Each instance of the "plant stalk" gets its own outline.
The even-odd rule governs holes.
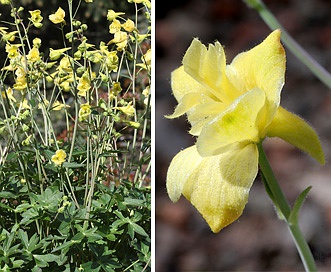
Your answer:
[[[259,157],[259,165],[264,179],[272,196],[272,200],[275,206],[279,208],[279,211],[283,216],[287,224],[300,256],[303,264],[306,271],[317,271],[314,259],[310,249],[298,225],[290,222],[289,218],[291,213],[291,209],[282,191],[270,165],[262,145],[262,143],[258,143]]]

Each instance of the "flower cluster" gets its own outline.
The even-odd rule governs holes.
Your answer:
[[[182,151],[175,156],[169,167],[167,177],[167,188],[170,199],[176,202],[182,194],[196,207],[208,223],[213,232],[217,232],[237,219],[242,213],[248,199],[248,194],[258,171],[258,159],[259,155],[257,145],[267,137],[279,137],[308,153],[320,163],[324,164],[324,155],[318,137],[315,132],[304,120],[280,106],[280,96],[284,81],[286,59],[284,50],[280,42],[281,30],[275,30],[263,42],[252,49],[236,56],[231,64],[227,65],[224,51],[222,45],[217,42],[207,48],[197,39],[193,40],[183,59],[183,65],[172,73],[172,89],[178,104],[173,114],[168,118],[176,118],[186,113],[191,126],[190,133],[198,138],[196,144]]]

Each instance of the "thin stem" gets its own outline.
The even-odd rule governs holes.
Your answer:
[[[300,256],[303,264],[306,271],[317,271],[314,259],[310,249],[297,223],[296,224],[290,223],[289,218],[291,213],[291,209],[279,185],[271,167],[268,160],[262,145],[262,143],[258,143],[259,157],[259,161],[260,169],[262,173],[264,179],[272,196],[272,200],[277,208],[278,207],[284,218],[287,224],[292,236]]]
[[[257,10],[261,17],[270,28],[274,30],[277,29],[282,29],[282,36],[281,38],[287,48],[302,62],[310,69],[313,74],[322,81],[325,85],[331,89],[331,74],[314,59],[313,59],[309,53],[304,49],[293,39],[276,18],[269,10],[261,0],[243,0],[247,5]]]

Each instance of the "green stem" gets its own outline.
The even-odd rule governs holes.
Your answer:
[[[310,54],[297,43],[288,33],[276,18],[269,10],[261,0],[243,0],[247,5],[257,10],[261,17],[269,27],[273,30],[278,29],[282,29],[282,36],[281,38],[287,48],[302,62],[310,69],[313,74],[318,78],[327,86],[331,89],[331,74],[314,59],[312,58]]]
[[[310,249],[297,223],[296,224],[290,223],[289,219],[291,213],[291,209],[279,185],[271,167],[268,160],[262,145],[262,143],[258,143],[259,157],[259,163],[260,169],[269,191],[270,191],[272,200],[277,208],[278,207],[286,222],[290,231],[298,251],[305,269],[307,271],[317,271],[314,259]]]

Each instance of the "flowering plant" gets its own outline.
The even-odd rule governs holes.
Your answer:
[[[297,218],[298,209],[309,190],[305,191],[298,199],[298,205],[291,211],[281,192],[268,164],[262,147],[262,143],[266,137],[279,137],[306,152],[323,165],[325,161],[324,154],[317,134],[309,124],[299,117],[280,106],[280,95],[284,83],[286,58],[284,49],[280,42],[281,32],[278,28],[270,34],[264,41],[249,51],[237,55],[231,63],[227,65],[224,50],[220,43],[210,44],[207,49],[198,39],[194,39],[183,58],[183,65],[173,72],[171,81],[173,92],[178,104],[173,114],[167,118],[174,118],[186,114],[191,126],[190,133],[197,137],[196,144],[178,153],[173,159],[169,167],[167,175],[167,189],[170,199],[175,203],[182,194],[194,205],[208,223],[212,231],[216,233],[237,219],[241,215],[248,200],[249,191],[257,175],[259,164],[269,193],[276,206],[284,217],[296,230],[290,228],[296,240],[302,240],[299,234],[297,222],[291,221],[291,218]]]
[[[150,75],[150,65],[141,66],[141,61],[150,49],[150,2],[126,2],[122,5],[127,11],[120,12],[119,24],[122,29],[115,32],[108,31],[111,20],[107,21],[107,13],[103,14],[107,23],[105,40],[90,38],[89,25],[81,20],[81,1],[77,6],[70,0],[53,9],[47,17],[46,7],[28,11],[22,7],[16,8],[12,1],[1,1],[1,5],[10,8],[10,18],[3,17],[0,27],[1,46],[5,55],[0,75],[0,200],[0,271],[7,271],[18,268],[25,271],[38,271],[46,266],[53,271],[86,270],[122,271],[130,267],[137,270],[150,266],[150,114]],[[63,37],[61,48],[45,48],[44,27],[46,23]],[[116,42],[107,44],[120,31],[126,34],[120,45]],[[86,9],[92,9],[93,1],[86,1]],[[4,20],[11,21],[4,25]]]

